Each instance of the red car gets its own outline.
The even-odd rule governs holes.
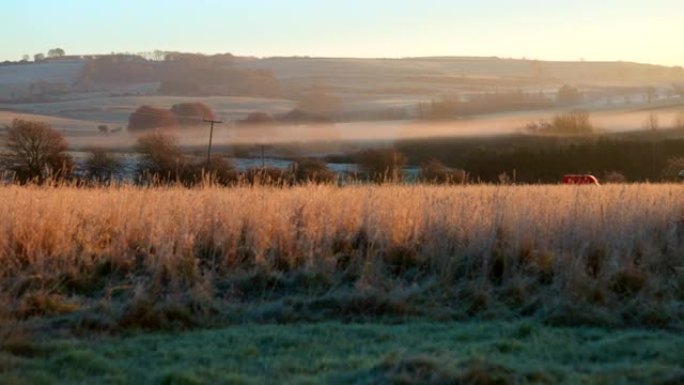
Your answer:
[[[562,179],[562,184],[566,184],[599,185],[599,181],[595,176],[588,174],[570,174],[568,175],[564,175]]]

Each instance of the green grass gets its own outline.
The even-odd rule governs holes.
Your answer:
[[[456,323],[419,322],[395,324],[354,324],[332,323],[277,325],[248,324],[220,329],[160,334],[134,334],[117,337],[78,338],[28,343],[0,352],[0,384],[268,384],[276,383],[291,384],[439,384],[443,383],[502,384],[674,384],[684,382],[684,335],[673,331],[629,330],[612,330],[593,328],[557,328],[526,320],[513,321]]]

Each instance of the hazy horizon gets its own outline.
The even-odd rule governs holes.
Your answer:
[[[19,60],[24,54],[32,56],[60,46],[69,54],[104,54],[114,52],[182,51],[211,54],[229,52],[236,55],[262,57],[287,56],[305,56],[327,58],[388,58],[468,56],[561,61],[623,61],[675,66],[684,64],[684,53],[672,49],[673,37],[684,35],[684,27],[677,20],[684,6],[676,0],[654,0],[646,8],[637,0],[610,0],[597,4],[588,0],[541,3],[531,0],[515,1],[489,0],[475,4],[439,0],[418,4],[409,0],[362,2],[357,0],[317,2],[313,0],[233,2],[202,0],[191,2],[153,0],[142,3],[128,0],[105,4],[84,1],[9,0],[3,6],[11,31],[21,31],[23,38],[7,41],[0,53],[0,60]]]

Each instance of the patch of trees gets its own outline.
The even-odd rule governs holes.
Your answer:
[[[87,59],[82,69],[77,82],[78,85],[88,86],[94,83],[117,84],[127,84],[145,82],[152,82],[159,81],[161,77],[160,69],[156,63],[145,60],[142,56],[127,54],[116,54],[99,56]]]
[[[422,119],[447,119],[467,117],[473,115],[512,111],[516,111],[540,109],[548,108],[553,106],[550,100],[543,94],[538,92],[528,93],[521,90],[506,92],[487,93],[473,96],[468,99],[463,99],[457,96],[447,97],[418,105],[418,117]]]
[[[276,97],[280,95],[280,84],[270,71],[255,69],[241,69],[232,67],[234,57],[229,54],[211,56],[177,53],[166,53],[164,61],[149,60],[140,55],[122,54],[105,55],[87,58],[79,77],[78,84],[86,86],[99,83],[112,84],[128,84],[146,82],[161,82],[158,93],[167,95],[197,96],[202,95],[247,96]]]
[[[5,145],[7,151],[0,154],[0,172],[9,173],[3,176],[21,184],[32,183],[38,184],[68,182],[83,185],[109,183],[115,178],[121,178],[123,170],[123,165],[117,156],[102,148],[91,148],[84,162],[78,166],[70,154],[68,146],[61,132],[53,128],[50,124],[38,121],[15,119],[7,130],[7,137]]]
[[[556,104],[563,106],[574,105],[582,102],[582,95],[578,89],[574,87],[567,85],[563,85],[558,91],[556,95]]]
[[[142,185],[174,183],[180,183],[187,186],[196,185],[206,180],[225,185],[237,182],[237,173],[229,161],[218,155],[211,158],[209,162],[205,159],[194,158],[182,153],[177,138],[157,130],[139,137],[135,150],[143,156],[136,168],[136,181]]]
[[[540,134],[556,134],[579,135],[590,135],[596,132],[596,129],[591,122],[589,113],[583,111],[573,111],[565,113],[558,114],[553,117],[551,121],[541,120],[529,123],[526,126],[526,130],[531,133]]]
[[[564,174],[577,173],[592,173],[602,179],[617,172],[629,181],[651,181],[670,180],[673,174],[672,170],[667,171],[669,159],[684,157],[684,139],[669,137],[667,133],[655,135],[625,135],[605,137],[578,137],[571,139],[559,137],[545,137],[511,136],[494,139],[459,139],[417,140],[400,142],[397,146],[398,150],[406,154],[412,165],[428,162],[432,157],[452,168],[467,170],[469,179],[472,183],[477,181],[499,183],[501,173],[512,174],[515,169],[517,183],[558,183]]]
[[[202,124],[204,119],[215,119],[216,117],[212,109],[204,103],[195,102],[193,103],[180,103],[172,106],[171,111],[177,118],[181,125],[186,126],[190,126]]]
[[[334,122],[331,118],[311,113],[296,108],[284,114],[274,115],[264,112],[259,111],[248,114],[248,116],[243,119],[236,122],[241,125],[262,125],[285,124],[298,124],[321,123],[330,123]]]
[[[180,103],[172,106],[171,109],[164,109],[145,105],[140,107],[129,116],[128,128],[129,132],[139,132],[154,129],[176,129],[182,127],[190,127],[204,124],[203,119],[215,119],[215,114],[211,108],[205,104],[196,102],[197,103]]]
[[[330,170],[324,161],[316,159],[298,159],[293,162],[289,169],[267,168],[252,168],[239,173],[229,160],[219,155],[212,157],[209,162],[204,158],[199,158],[183,154],[176,138],[160,131],[156,131],[140,136],[135,150],[143,156],[136,169],[136,182],[145,185],[153,185],[173,183],[179,183],[189,187],[207,182],[216,183],[222,185],[231,185],[242,183],[253,185],[265,185],[288,186],[297,184],[318,183],[336,183],[337,175]]]
[[[329,119],[335,118],[337,116],[343,111],[344,105],[342,99],[335,95],[330,87],[322,85],[314,85],[306,90],[298,96],[298,100],[296,110],[300,111],[306,114],[323,117]]]
[[[169,110],[145,105],[140,107],[129,116],[128,127],[128,132],[137,132],[160,128],[168,129],[179,128],[179,121],[173,111]]]
[[[47,123],[20,119],[15,119],[7,131],[6,144],[8,152],[2,155],[1,162],[4,169],[11,172],[16,180],[22,183],[33,182],[41,183],[49,179],[60,179],[70,175],[74,167],[74,161],[68,153],[68,145],[62,134]]]
[[[158,92],[164,95],[197,96],[209,95],[234,96],[275,97],[280,96],[280,84],[271,72],[265,70],[241,69],[203,65],[172,64],[165,70]]]

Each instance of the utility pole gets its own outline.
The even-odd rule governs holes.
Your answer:
[[[214,124],[218,124],[223,123],[221,120],[205,119],[202,121],[210,123],[210,134],[207,153],[207,166],[208,168],[210,164],[211,150],[213,134]]]
[[[257,147],[260,149],[261,161],[261,166],[262,170],[265,169],[265,150],[268,149],[272,148],[272,145],[262,144],[256,144],[255,147]]]

